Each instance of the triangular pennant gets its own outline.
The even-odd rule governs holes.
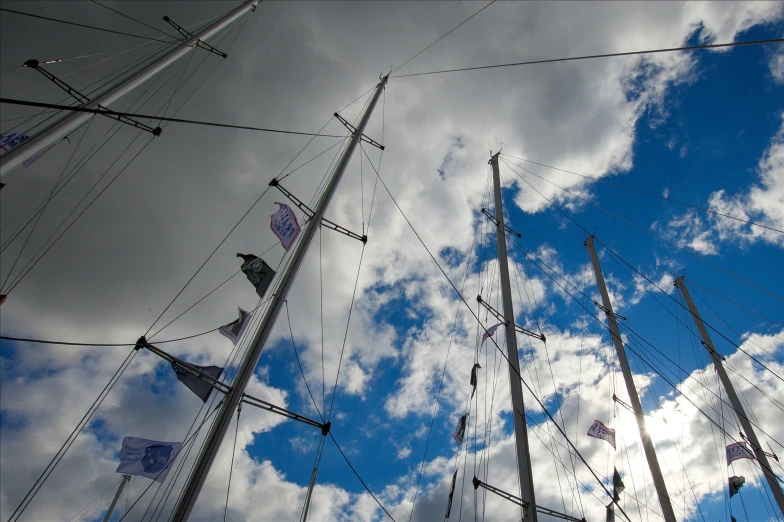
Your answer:
[[[248,280],[252,283],[256,290],[257,295],[261,298],[263,298],[275,275],[275,271],[260,258],[252,254],[244,254],[239,253],[236,255],[244,260],[240,270],[245,274]]]
[[[231,323],[219,328],[219,333],[230,339],[235,346],[242,336],[249,322],[251,314],[244,310],[238,307],[239,318]]]
[[[448,499],[448,503],[446,511],[445,518],[449,518],[450,516],[451,509],[456,482],[457,470],[455,470],[452,481],[449,495]]]
[[[460,444],[462,444],[465,433],[468,415],[467,414],[460,417],[458,421],[456,429],[452,436],[454,440]]]
[[[499,323],[495,325],[494,325],[487,329],[487,330],[483,335],[481,345],[485,342],[488,337],[492,337],[496,331],[497,327],[504,324],[505,323],[503,323]]]
[[[625,490],[625,486],[621,478],[621,477],[616,468],[614,468],[613,479],[614,497],[614,501],[617,502],[620,500],[620,493]]]
[[[200,398],[206,403],[209,397],[213,387],[207,380],[201,378],[185,368],[185,364],[175,361],[171,363],[178,380],[184,384]],[[190,368],[208,376],[216,380],[218,380],[224,368],[213,366],[205,367],[187,364]]]
[[[477,382],[477,369],[481,369],[481,366],[477,363],[475,363],[472,369],[471,374],[470,381],[470,385],[472,388],[471,395],[472,399],[476,390]]]

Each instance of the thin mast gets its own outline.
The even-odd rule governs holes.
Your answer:
[[[762,449],[759,441],[734,388],[723,366],[721,358],[716,351],[699,313],[691,297],[684,280],[684,275],[675,280],[675,285],[680,291],[690,311],[702,339],[702,343],[708,352],[714,365],[730,402],[744,431],[746,436],[751,444],[754,454],[761,467],[780,510],[784,515],[784,494],[772,469],[765,453]]]
[[[118,501],[122,493],[124,488],[131,478],[130,475],[123,475],[121,482],[118,488],[110,506],[102,522],[109,522]]]
[[[643,411],[626,355],[601,268],[595,249],[592,236],[585,239],[585,245],[589,251],[599,290],[602,298],[603,306],[607,319],[609,328],[621,368],[627,390],[637,423],[645,454],[657,493],[665,522],[676,522],[675,516],[651,438],[647,431]]]
[[[495,216],[497,223],[497,245],[499,270],[503,307],[503,315],[506,320],[505,330],[513,415],[515,432],[516,451],[520,486],[520,498],[528,504],[522,522],[537,522],[537,515],[534,491],[523,396],[522,391],[517,343],[515,329],[515,318],[511,294],[507,254],[498,158],[500,152],[491,156],[491,162],[493,173],[495,204]]]
[[[233,413],[243,397],[244,391],[254,371],[266,343],[306,254],[309,246],[319,226],[357,144],[361,138],[375,106],[387,82],[388,75],[382,78],[347,147],[341,156],[318,204],[309,225],[305,228],[268,308],[232,383],[232,389],[224,398],[219,412],[208,434],[193,471],[186,484],[180,501],[175,510],[172,520],[176,522],[183,522],[188,519],[229,425]]]
[[[230,12],[186,41],[178,44],[174,49],[116,86],[111,88],[82,106],[84,108],[97,109],[101,106],[107,107],[178,60],[186,56],[198,44],[199,40],[205,40],[215,35],[249,11],[254,10],[260,0],[249,0]],[[0,176],[3,176],[33,155],[72,132],[90,119],[93,115],[89,113],[73,112],[50,126],[42,132],[30,138],[0,158]]]

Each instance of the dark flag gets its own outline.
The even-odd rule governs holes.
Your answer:
[[[213,388],[210,383],[188,371],[187,369],[183,368],[182,364],[175,361],[172,365],[178,380],[184,384],[200,398],[206,403]],[[215,380],[218,380],[224,368],[214,366],[208,366],[204,367],[195,365],[188,365]]]
[[[737,522],[737,519],[733,516],[731,516],[731,522]]]
[[[614,502],[612,502],[606,506],[606,522],[613,522],[615,521],[614,510]]]
[[[614,467],[613,481],[614,495],[613,493],[614,501],[617,502],[620,500],[620,493],[625,490],[625,486],[618,471]]]
[[[450,493],[448,499],[448,503],[446,511],[445,518],[449,518],[450,516],[451,509],[453,497],[454,492],[456,483],[457,470],[455,470],[452,481]]]
[[[745,477],[741,476],[733,476],[729,478],[729,486],[730,498],[731,498],[738,493],[740,488],[744,485],[745,481]]]
[[[275,275],[275,271],[260,258],[254,255],[250,254],[249,255],[238,253],[237,256],[243,259],[241,270],[256,289],[258,297],[263,298],[267,290]]]
[[[458,421],[456,429],[452,436],[454,440],[460,444],[462,444],[465,433],[467,421],[467,414],[460,417]]]
[[[471,395],[472,399],[476,390],[477,382],[477,369],[481,369],[481,366],[477,363],[475,363],[471,371],[470,384],[472,388]]]

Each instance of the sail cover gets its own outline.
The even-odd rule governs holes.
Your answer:
[[[260,258],[252,254],[243,254],[239,253],[236,255],[244,260],[241,266],[241,270],[246,276],[248,280],[252,283],[256,290],[257,295],[261,298],[263,298],[275,275],[275,271]]]
[[[238,319],[220,328],[218,332],[231,340],[235,346],[242,336],[249,322],[251,314],[244,310],[238,307],[239,317]]]
[[[741,442],[734,443],[726,446],[726,457],[728,466],[736,460],[745,458],[748,459],[755,459],[754,455],[751,452],[747,447],[745,442],[741,441]]]
[[[272,230],[280,240],[284,249],[288,250],[298,236],[300,229],[296,216],[288,205],[276,202],[275,204],[279,205],[279,210],[272,215],[270,225]]]
[[[116,470],[117,473],[142,476],[163,483],[173,462],[183,445],[181,442],[163,442],[134,437],[124,437],[120,454],[120,464]]]
[[[615,440],[615,430],[607,427],[599,420],[595,420],[593,424],[590,428],[587,434],[592,437],[604,440],[610,443],[614,449],[616,449]]]
[[[199,397],[202,401],[206,403],[211,393],[213,387],[210,383],[185,369],[182,364],[175,361],[172,365],[178,380],[184,384]],[[224,368],[213,366],[205,366],[189,365],[194,369],[212,378],[218,380]]]

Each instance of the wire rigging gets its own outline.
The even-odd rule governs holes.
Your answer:
[[[572,57],[547,59],[501,64],[450,69],[406,74],[390,76],[390,79],[397,78],[421,76],[447,73],[521,66],[527,65],[574,61],[602,58],[625,56],[630,56],[652,54],[705,49],[728,48],[732,47],[780,43],[784,42],[784,38],[769,39],[736,42],[667,48],[648,50],[588,55]]]
[[[135,18],[120,11],[101,3],[96,0],[89,0],[93,3],[101,7],[109,10],[123,17],[131,20],[139,24],[154,30],[155,31],[160,33],[167,37],[179,40],[179,38],[162,30],[150,25]]]

